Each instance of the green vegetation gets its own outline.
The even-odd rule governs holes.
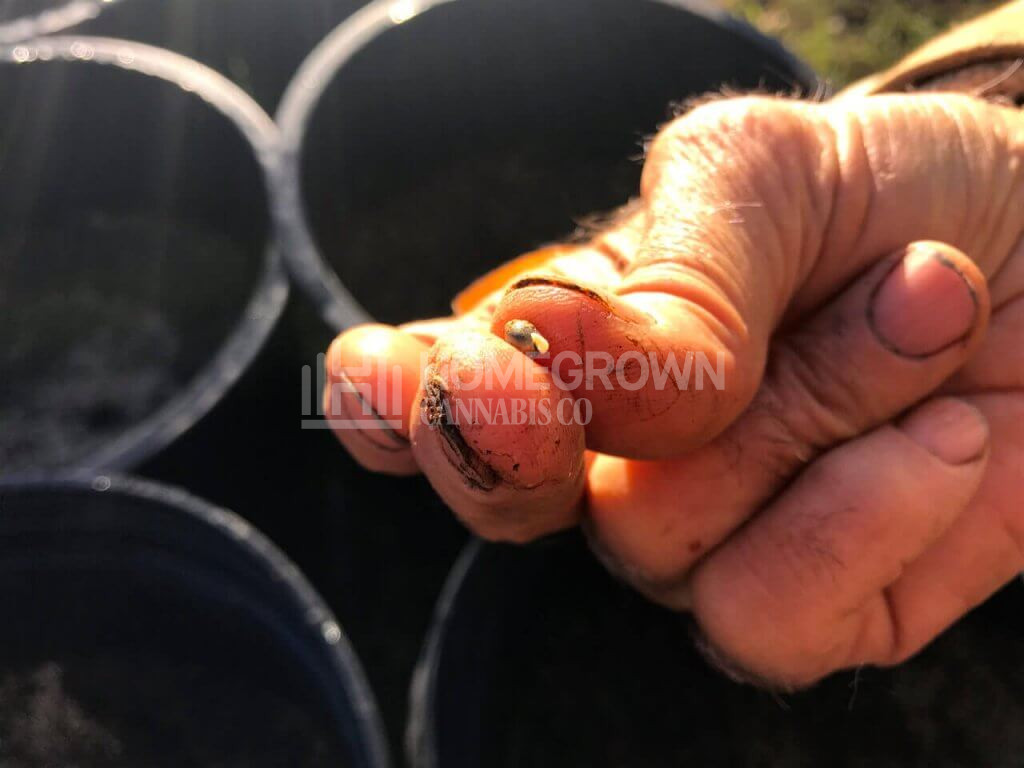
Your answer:
[[[781,38],[789,47],[805,59],[821,76],[830,80],[838,87],[886,67],[930,38],[949,28],[953,24],[998,6],[998,2],[974,0],[722,0],[725,7],[771,35]]]

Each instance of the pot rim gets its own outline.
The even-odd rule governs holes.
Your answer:
[[[91,495],[110,495],[158,504],[184,514],[223,539],[225,544],[241,552],[286,588],[287,598],[297,614],[303,616],[312,635],[322,640],[319,644],[351,708],[359,741],[355,746],[363,752],[362,759],[366,768],[388,768],[390,763],[385,732],[374,695],[352,645],[329,607],[295,564],[269,539],[238,514],[208,502],[179,488],[128,475],[112,474],[96,474],[90,471],[29,474],[17,479],[0,477],[0,500],[5,494],[47,491]]]
[[[288,85],[275,115],[280,134],[280,159],[274,170],[275,180],[272,207],[286,267],[300,289],[313,302],[321,317],[333,331],[339,332],[356,325],[372,321],[372,317],[346,287],[321,252],[312,233],[303,200],[301,162],[306,134],[322,95],[350,59],[384,33],[436,7],[448,4],[456,0],[374,0],[333,29],[305,59]],[[801,86],[812,92],[819,84],[812,69],[776,39],[771,38],[707,0],[648,0],[654,3],[666,5],[712,21],[745,39],[768,55],[786,64]]]
[[[462,591],[487,544],[479,539],[475,539],[464,547],[449,572],[433,612],[430,626],[412,675],[409,692],[405,744],[406,758],[411,768],[439,768],[439,756],[437,740],[437,717],[436,704],[439,691],[440,675],[444,646]]]
[[[32,14],[28,14],[0,23],[0,44],[11,44],[47,35],[52,35],[95,18],[108,8],[121,0],[66,0],[62,4]]]
[[[160,452],[187,431],[216,405],[247,369],[266,344],[284,309],[290,290],[279,249],[269,233],[260,278],[240,318],[218,350],[178,393],[147,417],[109,440],[89,457],[77,462],[69,469],[128,470]],[[38,38],[15,44],[0,44],[0,65],[24,65],[43,60],[109,66],[165,81],[192,94],[232,123],[250,149],[263,176],[268,210],[272,196],[270,170],[276,158],[277,129],[270,117],[235,83],[207,66],[172,51],[140,43],[113,38],[70,35]],[[32,474],[32,470],[15,472],[12,476]],[[272,214],[267,210],[268,226],[273,227]]]

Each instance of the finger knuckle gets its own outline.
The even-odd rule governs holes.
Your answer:
[[[844,143],[842,177],[847,197],[860,197],[874,206],[887,195],[920,200],[919,208],[939,212],[928,222],[931,233],[994,265],[1001,263],[1021,227],[1019,199],[1024,185],[1024,134],[1017,113],[964,94],[922,93],[889,98],[861,105],[850,103],[835,107],[829,114],[834,131],[850,140]]]
[[[691,227],[703,232],[712,228],[711,223],[718,220],[723,234],[730,243],[739,231],[758,230],[757,243],[780,269],[777,279],[781,286],[794,284],[827,224],[835,182],[835,139],[820,111],[822,107],[775,98],[760,96],[721,100],[700,106],[666,127],[652,143],[641,181],[641,196],[650,204],[653,218],[691,217]],[[798,258],[782,258],[788,254],[797,254]]]
[[[772,351],[762,390],[753,407],[762,427],[762,441],[767,449],[767,456],[782,474],[786,475],[810,461],[828,446],[858,433],[857,417],[865,408],[858,383],[841,371],[841,356],[834,355],[829,345],[814,337],[794,334]]]
[[[791,151],[806,140],[808,125],[806,119],[807,107],[785,99],[763,96],[747,96],[708,102],[696,107],[663,128],[650,145],[648,153],[648,164],[657,167],[681,158],[720,160],[724,152],[734,152],[755,144],[778,149],[784,146]]]

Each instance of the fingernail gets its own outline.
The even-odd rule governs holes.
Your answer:
[[[501,476],[469,445],[452,415],[452,411],[449,401],[449,388],[442,378],[433,370],[428,369],[425,375],[427,379],[424,385],[424,397],[421,403],[422,414],[426,424],[439,435],[441,448],[446,459],[462,477],[467,486],[478,491],[489,492],[495,489],[501,482]]]
[[[933,247],[914,245],[883,279],[872,295],[869,307],[869,322],[880,342],[897,355],[914,358],[928,358],[970,337],[978,316],[978,299],[974,289],[954,263]]]
[[[945,463],[956,466],[971,463],[984,455],[989,439],[989,431],[987,422],[979,410],[964,401],[952,398],[942,398],[927,403],[915,410],[900,423],[899,427],[912,439]]]
[[[564,291],[577,294],[593,303],[594,306],[600,307],[602,311],[622,321],[646,325],[652,323],[652,317],[633,307],[615,295],[577,283],[560,276],[550,275],[533,275],[521,279],[512,284],[506,292],[506,297],[516,292],[530,289],[541,292],[552,292],[552,296],[543,298],[554,300],[557,291]],[[538,304],[543,302],[538,298]]]
[[[385,419],[371,401],[367,399],[362,388],[354,384],[345,371],[337,371],[335,375],[340,389],[337,393],[332,391],[332,385],[328,383],[326,394],[329,401],[327,407],[329,413],[336,407],[340,412],[340,419],[348,424],[356,420],[349,410],[347,397],[353,398],[359,405],[359,411],[357,415],[367,422],[367,428],[354,430],[362,437],[382,449],[394,452],[406,450],[409,446],[409,440],[396,429],[400,426],[400,419],[397,424],[395,419]],[[377,440],[377,432],[385,439]]]

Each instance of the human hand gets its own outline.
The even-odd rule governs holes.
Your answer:
[[[785,687],[805,685],[836,669],[864,664],[892,664],[906,658],[1024,567],[1024,346],[1024,119],[1018,111],[953,94],[914,94],[810,104],[763,97],[715,101],[699,106],[663,130],[649,149],[639,202],[588,244],[542,252],[529,268],[462,316],[397,328],[355,328],[335,340],[328,357],[329,382],[357,385],[361,394],[328,392],[329,415],[376,427],[387,412],[395,429],[338,429],[343,444],[371,470],[404,473],[422,470],[456,514],[485,538],[524,541],[582,521],[602,559],[652,599],[693,613],[712,656],[738,675]],[[551,412],[586,401],[592,420],[528,419],[526,424],[459,417],[473,401],[547,403]],[[664,369],[669,359],[711,363],[703,389],[643,374],[643,359]],[[531,322],[551,349],[532,358],[506,341],[506,325],[519,319]],[[612,363],[574,381],[571,353]],[[480,386],[478,371],[505,372]]]

